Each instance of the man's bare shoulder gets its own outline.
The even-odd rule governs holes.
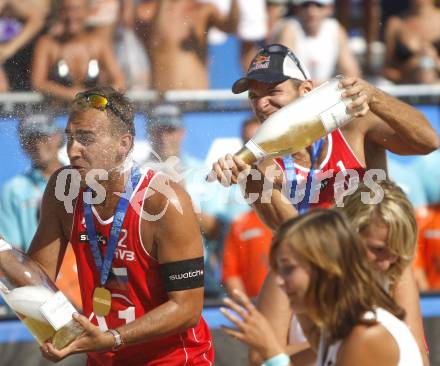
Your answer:
[[[354,327],[348,336],[344,341],[338,356],[338,364],[345,365],[350,365],[354,364],[361,365],[397,365],[400,357],[399,350],[396,341],[386,328],[378,323],[371,325],[358,324]]]
[[[167,175],[159,172],[154,175],[145,193],[145,198],[143,204],[143,219],[149,221],[160,222],[163,217],[173,217],[179,214],[184,218],[187,213],[194,213],[191,199],[181,184],[174,181]]]

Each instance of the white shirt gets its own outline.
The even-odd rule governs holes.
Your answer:
[[[374,316],[377,319],[378,323],[385,327],[394,339],[398,346],[399,352],[399,361],[397,366],[423,366],[423,363],[421,353],[414,337],[406,324],[389,312],[381,308],[377,308],[375,315],[370,312],[364,315],[368,317]],[[325,344],[324,338],[322,335],[321,338],[318,351],[317,366],[335,366],[336,364],[338,353],[343,340],[338,341],[328,347],[327,354],[324,360]]]
[[[297,19],[292,17],[277,23],[272,32],[275,40],[278,34],[285,28],[289,29],[294,33],[295,37],[294,52],[304,64],[310,72],[312,79],[320,83],[326,81],[335,75],[340,51],[339,36],[339,24],[337,20],[332,18],[324,19],[318,32],[315,36],[310,36],[305,33],[301,24]]]

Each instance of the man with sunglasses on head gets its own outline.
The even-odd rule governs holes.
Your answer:
[[[88,353],[88,365],[182,365],[186,363],[197,365],[211,365],[213,361],[213,347],[208,327],[201,315],[203,304],[203,251],[199,227],[190,199],[181,186],[147,167],[141,171],[130,159],[135,134],[133,109],[130,102],[120,93],[109,87],[94,89],[78,94],[71,106],[66,129],[67,150],[71,166],[56,172],[50,179],[43,198],[40,222],[29,251],[30,256],[41,265],[53,280],[56,276],[66,245],[70,240],[76,256],[83,306],[83,315],[72,314],[74,318],[86,331],[63,350],[56,350],[49,341],[42,346],[43,357],[55,362],[74,353]],[[66,199],[72,199],[72,191],[76,198],[73,202]]]
[[[308,210],[312,206],[330,206],[334,204],[335,196],[334,192],[335,176],[340,172],[350,178],[349,171],[356,171],[361,180],[367,169],[376,168],[386,169],[385,149],[401,155],[420,154],[428,154],[437,148],[440,143],[439,138],[422,113],[409,105],[394,98],[361,79],[354,77],[348,77],[339,82],[344,91],[344,96],[352,99],[352,103],[347,107],[348,111],[354,113],[356,118],[350,123],[334,131],[324,138],[305,149],[294,154],[277,160],[267,159],[254,166],[250,166],[237,157],[229,154],[219,159],[212,167],[217,179],[225,185],[236,184],[241,177],[251,173],[245,183],[244,192],[245,197],[253,195],[253,207],[269,227],[275,230],[286,220]],[[248,91],[251,106],[256,116],[262,123],[275,112],[286,105],[311,91],[315,86],[306,68],[290,49],[277,43],[267,46],[259,51],[250,65],[246,76],[234,83],[232,90],[235,94]],[[289,305],[286,298],[276,285],[275,277],[269,274],[264,287],[260,308],[271,321],[281,341],[286,342],[288,333]],[[418,294],[411,268],[407,269],[396,289],[396,301],[405,308],[408,314],[408,321],[424,352],[423,331],[418,300]],[[286,181],[285,177],[295,175],[307,183],[305,189],[311,191],[314,177],[325,177],[328,172],[332,173],[330,178],[321,180],[318,187],[314,187],[318,193],[318,203],[311,203],[307,197],[294,206],[290,201],[291,197],[285,197],[281,187]],[[296,180],[287,184],[296,185]],[[271,176],[264,174],[272,170]],[[270,201],[263,199],[270,196]]]

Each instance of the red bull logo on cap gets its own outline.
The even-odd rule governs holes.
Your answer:
[[[248,71],[249,72],[259,69],[265,69],[269,68],[270,61],[270,57],[272,56],[268,55],[261,54],[257,56],[252,63]]]

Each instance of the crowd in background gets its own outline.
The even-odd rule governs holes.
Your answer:
[[[239,40],[242,69],[246,70],[256,50],[266,43],[282,43],[291,48],[306,64],[313,79],[320,83],[339,73],[354,76],[362,76],[377,83],[414,84],[438,84],[440,80],[440,9],[433,0],[383,1],[362,1],[240,0],[88,0],[0,0],[0,91],[37,91],[43,93],[51,108],[63,108],[79,91],[99,85],[110,85],[119,90],[197,90],[209,88],[209,42],[220,41],[226,32]],[[210,203],[200,206],[198,212],[206,250],[206,295],[215,296],[238,288],[252,297],[257,295],[269,267],[268,257],[271,234],[244,202],[233,205],[221,199],[225,194],[220,185],[206,186],[201,175],[199,182],[184,182],[193,200]],[[0,233],[26,251],[32,237],[32,228],[36,227],[41,196],[48,177],[61,165],[56,152],[63,142],[48,113],[25,117],[19,125],[20,144],[31,160],[33,169],[5,184],[0,197]],[[419,285],[422,290],[440,289],[440,182],[427,179],[429,187],[438,186],[428,206],[418,207],[419,230],[419,251],[416,263]],[[180,157],[181,169],[198,169],[204,165],[192,157],[184,155],[181,146],[185,133],[181,113],[176,106],[162,105],[151,111],[148,128],[152,147],[162,161],[173,156]],[[253,120],[243,121],[242,137],[245,142],[259,125]],[[61,276],[69,277],[68,273],[74,273],[74,261],[67,262]],[[217,200],[200,200],[202,195],[218,191]],[[399,168],[390,166],[391,174]],[[363,6],[369,6],[365,14]]]
[[[163,91],[173,89],[208,89],[209,85],[207,70],[209,43],[221,40],[220,31],[235,35],[240,41],[242,67],[246,69],[256,49],[265,43],[283,43],[295,51],[309,68],[313,78],[320,83],[336,73],[379,78],[394,83],[438,83],[440,63],[440,11],[433,0],[381,1],[341,1],[262,0],[247,2],[243,0],[172,1],[168,0],[25,0],[21,1],[3,0],[0,5],[0,90],[35,90],[58,100],[71,100],[77,91],[100,84],[110,84],[119,90],[152,89]]]

